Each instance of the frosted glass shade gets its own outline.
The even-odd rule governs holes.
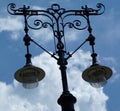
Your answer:
[[[25,88],[29,89],[34,88],[38,86],[38,82],[44,78],[45,74],[45,72],[40,68],[30,65],[27,65],[25,66],[17,71],[16,71],[14,76],[16,80],[22,83],[24,88]]]
[[[109,67],[103,66],[96,64],[94,65],[93,65],[88,68],[84,71],[83,72],[82,77],[85,81],[89,82],[92,86],[98,88],[102,87],[106,84],[108,79],[112,76],[112,71]]]

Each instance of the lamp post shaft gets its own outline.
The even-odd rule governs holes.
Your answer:
[[[58,104],[61,105],[62,111],[75,111],[74,108],[74,103],[76,102],[76,98],[69,92],[67,80],[66,70],[66,66],[62,64],[60,66],[61,76],[62,78],[63,92],[59,99],[58,100]]]
[[[66,66],[60,66],[61,76],[63,89],[63,92],[67,92],[68,90],[68,85],[66,72]]]
[[[58,100],[58,104],[61,105],[62,111],[76,111],[74,109],[74,105],[76,101],[76,98],[69,92],[67,80],[66,70],[66,66],[62,64],[60,66],[61,76],[62,78],[63,92],[59,99]]]
[[[58,51],[59,52],[57,52],[59,57],[58,62],[59,67],[60,65],[61,76],[62,80],[63,92],[59,99],[58,100],[58,104],[61,105],[62,111],[76,111],[74,109],[74,105],[76,101],[76,98],[69,92],[67,79],[66,68],[67,70],[66,64],[67,66],[67,59],[64,57],[66,52],[62,49],[64,49],[64,45],[61,40],[60,38],[58,41],[57,47]]]

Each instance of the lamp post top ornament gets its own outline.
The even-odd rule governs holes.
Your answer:
[[[37,15],[41,15],[43,13],[49,14],[50,15],[54,17],[55,17],[56,12],[58,14],[58,18],[64,16],[63,18],[65,18],[67,16],[72,15],[70,14],[80,16],[85,16],[83,17],[90,15],[99,15],[103,14],[105,10],[105,6],[101,3],[99,3],[96,5],[96,9],[90,8],[86,5],[85,6],[81,6],[81,9],[77,10],[66,10],[65,8],[61,8],[59,4],[53,4],[52,3],[51,8],[47,8],[46,10],[40,10],[30,9],[30,6],[23,5],[23,7],[16,9],[16,5],[14,3],[10,3],[7,8],[8,12],[13,15],[26,15],[30,16]]]

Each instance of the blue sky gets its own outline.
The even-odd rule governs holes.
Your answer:
[[[119,49],[120,35],[120,24],[119,19],[120,15],[119,10],[119,5],[120,1],[110,0],[91,0],[93,1],[87,0],[45,0],[29,0],[0,0],[0,52],[1,50],[0,59],[0,90],[1,88],[0,95],[0,111],[33,111],[40,110],[44,111],[60,109],[56,101],[62,92],[61,87],[61,81],[59,69],[57,65],[55,60],[45,53],[40,49],[34,45],[31,45],[30,50],[32,54],[32,60],[33,64],[44,69],[45,69],[46,75],[45,79],[39,83],[39,87],[35,89],[31,90],[27,90],[22,87],[21,84],[14,80],[14,72],[21,67],[25,66],[25,58],[24,56],[26,52],[26,47],[25,49],[23,41],[24,34],[23,17],[10,15],[7,11],[7,5],[12,2],[16,4],[16,8],[22,7],[24,5],[28,5],[32,7],[37,7],[46,9],[50,7],[52,3],[57,3],[61,5],[61,7],[68,9],[81,9],[81,6],[87,5],[91,7],[95,8],[97,3],[103,3],[106,8],[105,13],[99,16],[91,17],[91,25],[93,29],[93,34],[96,38],[96,42],[95,49],[96,53],[98,53],[99,63],[102,65],[109,66],[113,71],[113,75],[104,88],[100,89],[96,89],[92,88],[89,84],[82,80],[81,75],[82,71],[90,65],[90,53],[91,49],[88,44],[84,46],[69,60],[68,69],[67,74],[68,72],[68,78],[70,90],[77,98],[77,102],[75,106],[76,110],[77,111],[120,111],[120,102],[119,98],[120,86],[120,73],[119,75],[120,70],[119,65],[120,67],[120,53]],[[40,30],[35,32],[30,30],[30,36],[46,48],[51,51],[53,48],[52,34],[49,28],[48,29]],[[66,31],[67,45],[68,49],[71,51],[81,43],[85,39],[88,34],[87,30],[83,32],[81,31],[74,31],[70,29]]]

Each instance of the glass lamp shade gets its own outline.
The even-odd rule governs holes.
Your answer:
[[[96,64],[94,65],[93,65],[88,68],[84,71],[83,70],[82,78],[86,81],[90,83],[93,87],[98,88],[102,87],[106,84],[108,79],[112,76],[112,71],[109,67],[103,66]]]
[[[29,89],[34,88],[38,86],[38,82],[44,78],[45,74],[45,72],[40,68],[30,65],[27,65],[25,66],[17,71],[16,71],[14,76],[16,80],[22,83],[24,88],[25,88]]]

